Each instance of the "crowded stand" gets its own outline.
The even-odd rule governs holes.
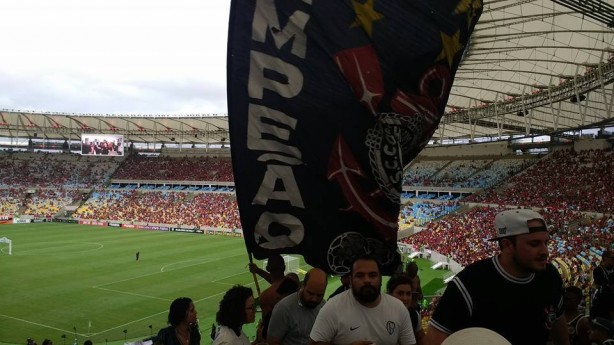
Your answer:
[[[407,169],[404,174],[403,179],[403,186],[413,186],[418,185],[422,186],[426,185],[430,185],[430,180],[428,179],[440,170],[449,163],[449,161],[443,160],[425,160],[421,161],[417,161],[411,164]]]
[[[535,162],[537,158],[525,158],[509,157],[509,158],[478,160],[437,160],[419,161],[411,165],[406,171],[403,178],[403,186],[429,186],[463,188],[486,188],[501,182],[526,168]]]
[[[236,202],[234,195],[225,193],[198,193],[126,190],[108,190],[93,193],[92,197],[82,206],[76,210],[74,218],[83,219],[126,221],[159,224],[176,224],[188,226],[234,229],[240,228],[240,224]]]
[[[451,187],[463,182],[478,171],[485,167],[492,160],[454,160],[447,165],[433,176],[431,178],[432,184],[436,186],[444,186]]]
[[[0,189],[0,215],[4,215],[3,216],[15,214],[23,204],[23,196],[26,189],[14,188],[12,189]]]
[[[151,157],[140,155],[131,155],[126,160],[124,164],[113,174],[113,179],[136,180],[162,180],[185,181],[206,181],[229,182],[234,181],[230,159],[203,157],[184,157],[180,158],[166,157]]]
[[[81,191],[74,189],[65,189],[61,188],[57,190],[51,189],[42,189],[38,190],[33,193],[26,193],[26,197],[24,203],[24,209],[21,215],[28,215],[37,218],[43,218],[50,219],[56,215],[62,208],[71,204],[76,200],[81,200]]]
[[[601,253],[613,243],[614,219],[611,215],[599,218],[586,217],[583,213],[563,208],[549,207],[539,211],[548,223],[551,236],[550,249],[551,257],[563,272],[563,276],[569,284],[580,284],[588,289],[590,281],[590,272],[601,259]],[[498,250],[497,243],[487,240],[494,236],[493,224],[495,215],[505,209],[503,206],[477,206],[467,211],[459,214],[449,215],[438,221],[429,223],[418,233],[401,241],[420,251],[429,250],[440,253],[465,266],[473,262],[496,254]],[[465,244],[460,247],[459,243]]]
[[[454,187],[469,188],[487,188],[499,183],[519,172],[525,169],[537,160],[535,159],[500,159],[492,162],[464,181],[458,181],[454,183]]]
[[[107,157],[89,157],[71,154],[59,154],[23,152],[0,154],[0,186],[13,188],[18,187],[61,188],[91,188],[102,185],[121,163],[120,157],[115,158]]]
[[[472,262],[492,255],[496,250],[495,244],[486,240],[492,236],[491,225],[496,214],[504,209],[503,207],[497,207],[479,206],[460,214],[450,215],[436,222],[427,223],[425,228],[414,235],[404,239],[401,241],[417,249],[426,248],[435,251],[448,257],[464,266]],[[465,246],[460,246],[459,243],[465,243]]]
[[[554,152],[548,156],[540,160],[523,172],[510,178],[504,188],[495,188],[468,197],[464,201],[493,204],[510,205],[517,205],[540,208],[554,206],[576,210],[609,213],[614,212],[614,159],[611,149],[596,150],[592,149],[583,151],[563,150]]]
[[[441,217],[456,211],[459,207],[458,203],[450,202],[439,203],[418,201],[418,202],[406,206],[401,209],[399,218],[399,224],[422,226],[427,223]],[[406,226],[402,226],[403,229]]]

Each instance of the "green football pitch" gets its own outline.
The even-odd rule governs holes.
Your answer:
[[[246,267],[248,259],[242,239],[234,237],[89,226],[56,223],[0,225],[0,237],[12,239],[13,255],[8,255],[8,244],[0,243],[0,344],[25,344],[26,338],[34,338],[40,345],[45,337],[53,340],[56,345],[72,344],[76,337],[78,344],[89,338],[96,344],[116,344],[145,338],[165,327],[168,308],[174,298],[186,296],[195,300],[204,345],[210,343],[208,336],[220,300],[224,292],[233,285],[238,284],[254,287],[254,279]],[[448,272],[430,270],[430,262],[419,260],[420,274],[426,295],[435,293],[443,287],[443,276]],[[337,278],[331,278],[326,296],[340,285]],[[261,279],[258,283],[264,288],[269,285]],[[301,260],[301,270],[309,269]],[[245,330],[248,335],[253,331],[251,327]],[[140,259],[136,261],[136,252],[140,252]]]

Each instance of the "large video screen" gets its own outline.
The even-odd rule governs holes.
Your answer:
[[[119,156],[124,156],[124,140],[123,135],[103,134],[81,134],[81,151],[83,155]]]

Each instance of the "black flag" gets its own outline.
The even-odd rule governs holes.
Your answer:
[[[403,169],[427,143],[436,129],[443,114],[455,73],[482,8],[481,0],[343,0],[232,0],[228,50],[228,100],[231,147],[237,197],[246,245],[256,258],[262,259],[273,253],[302,254],[309,264],[336,273],[348,273],[350,261],[357,255],[369,253],[378,257],[386,274],[398,268],[400,258],[396,245]]]

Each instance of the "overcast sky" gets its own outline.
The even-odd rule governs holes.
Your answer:
[[[226,113],[226,45],[230,0],[1,0],[0,5],[0,109],[10,109],[88,113],[139,114],[161,114]]]

